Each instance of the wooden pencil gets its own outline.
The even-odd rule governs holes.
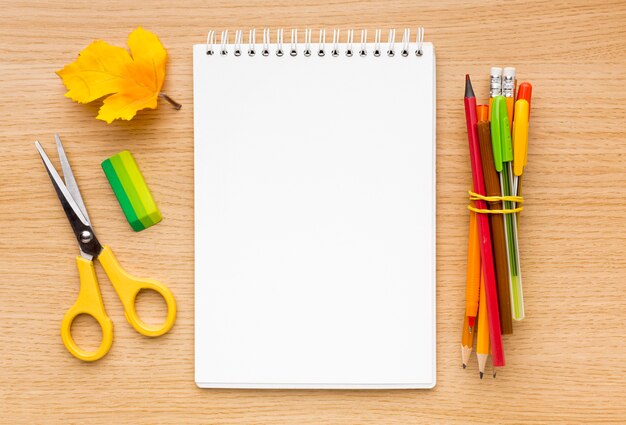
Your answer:
[[[477,217],[475,212],[470,211],[470,218],[468,244],[467,266],[466,279],[466,315],[468,319],[468,325],[471,332],[475,325],[475,320],[477,315],[479,300],[479,291],[481,270],[480,236]],[[473,206],[475,207],[475,202],[471,201]]]
[[[464,369],[466,368],[468,363],[471,356],[473,345],[473,334],[470,330],[468,319],[467,315],[464,315],[464,322],[462,332],[461,352],[462,356],[462,365]]]
[[[510,285],[511,287],[503,216],[499,214],[490,214],[489,217],[491,226],[493,250],[495,268],[501,330],[502,334],[513,334],[513,328]],[[485,186],[486,196],[500,196],[500,184],[493,157],[491,138],[490,125],[487,120],[480,120],[477,125]],[[489,210],[498,210],[503,208],[501,201],[491,201],[486,203]]]
[[[484,374],[485,368],[489,353],[489,329],[484,282],[484,278],[481,279],[480,290],[479,309],[478,314],[476,351],[479,369],[480,378],[482,379]]]

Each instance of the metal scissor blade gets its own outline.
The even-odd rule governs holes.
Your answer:
[[[82,211],[67,188],[47,155],[43,149],[39,141],[35,141],[35,144],[57,193],[60,200],[63,205],[68,204],[82,223],[88,226],[90,225],[89,220],[84,215]]]
[[[89,217],[77,184],[67,157],[60,139],[59,135],[55,133],[55,139],[65,183],[65,186],[80,209],[87,221],[87,224],[91,224]]]
[[[102,249],[101,245],[97,239],[89,222],[70,193],[39,142],[36,140],[35,145],[40,155],[70,224],[73,230],[80,249],[81,255],[86,259],[90,260],[94,257],[98,256]]]

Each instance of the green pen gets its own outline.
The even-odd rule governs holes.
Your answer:
[[[494,157],[495,167],[499,174],[502,196],[512,196],[513,176],[512,164],[513,158],[513,151],[506,99],[504,96],[495,96],[492,101],[491,123],[492,146]],[[520,262],[517,228],[517,222],[513,214],[503,214],[509,271],[509,281],[511,296],[512,314],[513,320],[522,320],[524,316],[524,311]],[[504,209],[515,209],[515,204],[509,201],[503,201]]]

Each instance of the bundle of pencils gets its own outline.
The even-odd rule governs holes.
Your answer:
[[[465,369],[471,356],[475,336],[480,379],[484,374],[487,358],[491,355],[495,378],[497,368],[505,365],[502,334],[513,334],[513,322],[524,319],[524,311],[518,235],[519,214],[522,209],[522,174],[527,162],[528,132],[532,87],[530,83],[521,83],[516,93],[515,68],[491,68],[489,105],[477,105],[470,79],[466,74],[465,97],[465,108],[473,186],[470,192],[470,215],[466,289],[466,308],[462,334],[462,361]]]

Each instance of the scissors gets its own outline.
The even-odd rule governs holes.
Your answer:
[[[80,289],[76,302],[66,313],[61,324],[61,336],[64,344],[68,351],[77,358],[84,361],[95,361],[106,355],[112,345],[113,335],[113,325],[106,313],[95,272],[93,261],[98,258],[123,305],[126,318],[136,331],[146,336],[153,337],[162,335],[169,331],[174,324],[176,313],[176,304],[172,292],[163,284],[155,280],[137,278],[125,272],[107,245],[102,246],[96,237],[68,160],[59,136],[55,135],[57,148],[65,182],[61,178],[39,142],[34,142],[37,148],[63,208],[73,230],[79,245],[80,256],[76,257],[80,281]],[[138,316],[135,304],[137,295],[142,290],[154,290],[163,297],[167,305],[167,318],[161,326],[146,325]],[[88,351],[79,347],[72,338],[71,326],[76,317],[82,314],[89,315],[97,321],[102,331],[102,338],[99,348],[94,351]]]

